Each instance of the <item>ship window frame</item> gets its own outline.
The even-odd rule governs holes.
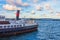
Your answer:
[[[21,24],[20,27],[22,26]]]
[[[19,25],[16,26],[19,27]]]
[[[11,25],[11,28],[13,28],[13,25]]]
[[[3,28],[6,28],[6,26],[3,26]]]
[[[8,28],[11,28],[11,24],[10,27]]]
[[[1,26],[0,26],[1,29],[3,27]]]
[[[16,28],[16,25],[13,26]]]
[[[5,27],[8,28],[8,26]]]
[[[10,28],[9,24],[8,27],[9,28]]]
[[[14,24],[13,27],[14,29]]]

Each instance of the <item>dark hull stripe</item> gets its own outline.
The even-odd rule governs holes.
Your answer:
[[[18,31],[9,33],[1,34],[0,33],[0,37],[5,37],[15,35],[24,33],[29,32],[31,32],[37,30],[37,27],[34,28],[25,30],[24,30],[17,32]]]

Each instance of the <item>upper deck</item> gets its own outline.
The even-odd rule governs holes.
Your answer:
[[[10,20],[0,21],[0,29],[14,28],[23,27],[27,26],[38,25],[33,21],[35,20],[25,19],[22,19],[18,20]]]

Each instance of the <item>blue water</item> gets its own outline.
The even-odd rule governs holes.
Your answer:
[[[27,33],[15,36],[8,37],[2,38],[0,38],[0,40],[60,40],[60,21],[56,21],[55,19],[55,21],[49,20],[48,21],[44,20],[37,20],[35,21],[39,24],[38,29],[39,30],[34,32],[28,33]]]

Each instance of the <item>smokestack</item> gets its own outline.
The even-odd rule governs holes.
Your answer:
[[[20,10],[17,10],[16,16],[16,20],[19,20],[19,16]]]

